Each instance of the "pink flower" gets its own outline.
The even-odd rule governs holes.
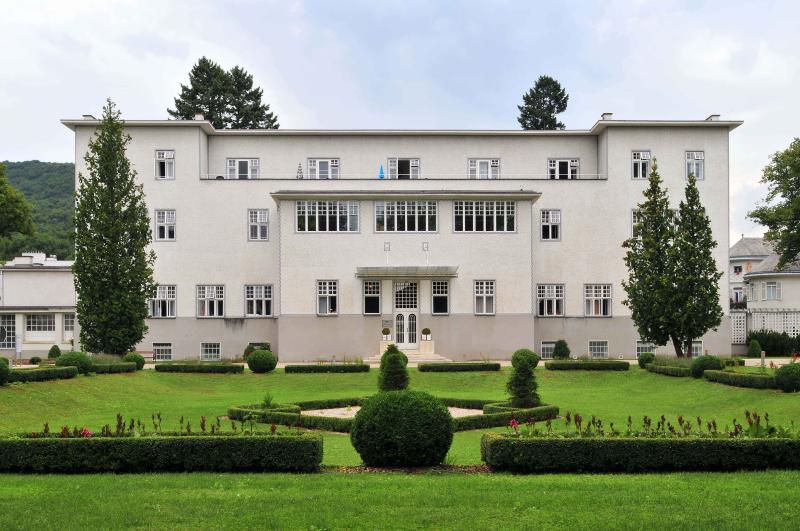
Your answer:
[[[88,428],[84,427],[79,431],[81,437],[83,437],[87,438],[92,436],[92,433]]]

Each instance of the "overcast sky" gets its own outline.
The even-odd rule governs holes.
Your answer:
[[[570,93],[569,110],[561,117],[567,128],[586,129],[606,110],[621,119],[701,119],[712,113],[746,122],[731,135],[731,236],[733,244],[741,234],[760,235],[761,229],[745,219],[745,214],[765,193],[758,180],[769,155],[800,135],[800,55],[800,2],[601,1],[597,2],[563,2],[499,1],[309,1],[239,2],[97,1],[65,0],[44,2],[0,0],[3,15],[0,19],[0,160],[74,161],[72,135],[57,120],[87,113],[98,115],[105,97],[114,99],[127,119],[165,119],[167,110],[194,62],[204,54],[227,68],[239,64],[253,74],[284,128],[471,128],[516,129],[517,103],[540,74],[555,76]]]

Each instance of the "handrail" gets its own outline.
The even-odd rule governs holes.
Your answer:
[[[224,172],[214,173],[200,174],[200,180],[218,180],[222,181],[235,180],[286,180],[290,181],[305,180],[338,180],[343,181],[354,180],[385,180],[390,181],[403,180],[426,181],[447,180],[470,181],[537,180],[577,181],[588,180],[607,180],[607,176],[603,174],[593,174],[583,173],[574,179],[553,179],[547,174],[503,174],[497,179],[470,179],[466,173],[437,173],[434,177],[424,176],[414,179],[391,179],[387,177],[381,179],[375,174],[346,174],[335,179],[317,179],[299,178],[295,175],[281,174],[261,174],[257,177],[246,177],[230,176]]]

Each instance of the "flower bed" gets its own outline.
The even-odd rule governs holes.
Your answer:
[[[676,377],[687,377],[691,376],[691,370],[687,367],[675,366],[659,365],[652,363],[646,365],[647,371],[659,374]]]
[[[286,365],[284,371],[289,374],[292,373],[349,373],[368,372],[370,369],[370,365],[361,363],[363,364],[335,364],[313,365]]]
[[[706,370],[703,374],[704,378],[710,381],[732,386],[749,388],[766,389],[773,389],[777,387],[773,375],[743,372],[724,371],[712,370]]]
[[[417,369],[421,372],[459,372],[482,371],[500,371],[501,367],[500,363],[480,362],[458,362],[454,363],[420,363]]]
[[[200,362],[196,363],[156,363],[155,370],[159,372],[203,373],[243,373],[244,369],[242,365],[226,363],[219,363]]]
[[[604,371],[626,371],[630,369],[630,365],[627,361],[609,360],[554,360],[545,362],[545,368],[549,370],[581,370]]]
[[[51,367],[31,369],[15,369],[10,372],[9,382],[36,382],[60,379],[69,379],[78,376],[78,368],[70,366],[64,367]]]

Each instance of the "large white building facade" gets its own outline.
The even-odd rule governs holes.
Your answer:
[[[574,355],[629,359],[653,347],[639,343],[621,283],[627,275],[621,243],[632,234],[636,210],[655,158],[676,209],[689,172],[694,173],[719,246],[713,251],[720,270],[728,272],[729,131],[741,124],[714,116],[698,121],[620,121],[607,114],[589,130],[556,131],[216,130],[206,121],[126,121],[126,131],[133,137],[126,152],[142,183],[152,217],[158,291],[151,305],[150,330],[139,350],[163,359],[239,357],[248,343],[269,343],[283,362],[368,357],[378,353],[382,339],[395,342],[408,352],[431,351],[451,359],[508,358],[516,348],[529,347],[547,356],[555,340],[566,338]],[[720,303],[727,312],[720,328],[702,338],[696,349],[729,354],[731,333],[727,309],[728,274],[721,278]],[[63,122],[76,133],[76,172],[85,172],[84,153],[98,123],[93,117]]]

